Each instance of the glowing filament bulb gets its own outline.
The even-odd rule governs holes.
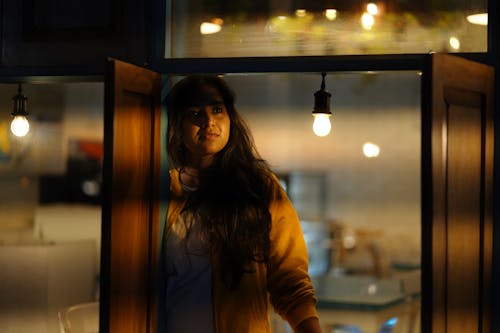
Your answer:
[[[489,25],[488,24],[488,14],[486,13],[478,13],[480,14],[475,14],[467,16],[467,20],[469,23],[485,26]]]
[[[315,113],[314,115],[313,113],[314,118],[313,127],[313,131],[317,136],[322,137],[326,136],[330,133],[331,129],[330,114],[319,113]]]
[[[373,15],[377,15],[378,13],[378,6],[374,3],[368,3],[366,9],[369,14]]]
[[[13,134],[19,137],[23,137],[28,133],[30,128],[29,123],[26,117],[21,115],[16,115],[18,116],[15,116],[11,123],[10,127]]]
[[[332,21],[336,19],[337,15],[337,10],[335,9],[326,9],[325,12],[325,16],[328,20]]]
[[[371,158],[379,156],[380,150],[379,146],[370,142],[368,142],[363,145],[363,153],[367,158]]]
[[[298,9],[295,11],[295,15],[298,17],[302,17],[301,18],[306,16],[307,12],[305,9]]]
[[[374,16],[368,13],[364,13],[361,18],[361,22],[362,26],[365,30],[371,30],[375,22]]]
[[[202,22],[200,26],[200,33],[204,35],[210,34],[214,34],[220,31],[221,29],[221,24],[217,23],[209,22]]]
[[[460,48],[460,40],[456,37],[452,36],[451,38],[450,36],[449,42],[450,46],[455,50],[459,50]]]

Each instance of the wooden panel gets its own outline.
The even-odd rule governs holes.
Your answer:
[[[428,68],[423,72],[422,135],[422,233],[423,269],[422,332],[489,332],[489,295],[491,283],[492,228],[493,118],[493,68],[453,56],[441,54],[433,54],[428,57]]]
[[[159,74],[119,61],[111,59],[109,77],[106,83],[105,150],[104,180],[105,184],[105,200],[103,206],[103,257],[102,266],[103,281],[101,297],[101,332],[152,332],[149,326],[154,324],[156,273],[159,245],[159,218],[158,195],[160,152],[160,89],[161,79]]]
[[[447,256],[447,323],[447,332],[476,332],[479,326],[480,276],[480,266],[481,211],[481,180],[482,176],[481,167],[481,154],[482,120],[481,109],[450,105],[448,109],[448,124],[447,149],[448,153],[447,170]]]

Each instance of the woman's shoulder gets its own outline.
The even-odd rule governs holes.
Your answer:
[[[170,192],[174,194],[181,195],[182,195],[183,191],[182,192],[182,187],[179,180],[179,169],[174,168],[169,170],[169,176]]]
[[[172,180],[173,179],[178,178],[179,173],[179,169],[175,168],[171,169],[169,169],[169,176],[171,182]]]
[[[270,187],[272,191],[272,196],[273,200],[280,200],[284,198],[282,197],[286,197],[286,191],[283,185],[281,180],[277,174],[269,170],[268,175],[268,182]]]

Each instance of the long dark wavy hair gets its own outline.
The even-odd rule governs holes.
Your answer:
[[[168,111],[168,123],[167,146],[170,161],[174,167],[182,167],[187,165],[187,149],[182,138],[182,126],[186,111],[206,87],[214,87],[221,94],[230,119],[230,133],[228,142],[224,149],[216,155],[211,166],[200,171],[198,190],[192,193],[189,202],[189,208],[202,222],[202,232],[207,236],[211,253],[219,257],[220,265],[220,279],[232,290],[239,286],[243,274],[252,272],[252,263],[257,262],[269,263],[271,217],[269,207],[271,201],[280,198],[281,192],[267,162],[261,158],[257,151],[250,131],[244,120],[235,107],[235,94],[223,79],[217,76],[205,75],[187,76],[174,86],[165,100]]]

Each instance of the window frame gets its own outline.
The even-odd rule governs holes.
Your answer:
[[[151,68],[159,72],[180,75],[185,74],[208,73],[238,73],[293,72],[352,71],[405,70],[417,70],[423,68],[423,60],[425,53],[417,54],[350,55],[313,56],[248,57],[214,58],[164,58],[167,21],[171,14],[169,8],[174,0],[153,0],[151,34]],[[451,53],[453,54],[471,60],[491,65],[499,65],[499,60],[494,55],[498,53],[499,43],[495,37],[499,35],[500,26],[499,22],[500,6],[497,2],[489,0],[488,7],[487,52],[467,53]]]
[[[153,0],[152,12],[150,51],[150,67],[158,72],[176,75],[203,73],[305,72],[364,71],[393,70],[418,70],[424,67],[424,54],[347,55],[343,56],[305,56],[271,57],[210,58],[196,58],[168,59],[164,58],[166,25],[167,3],[171,4],[171,0]],[[495,75],[495,96],[500,96],[500,2],[488,0],[487,52],[478,53],[454,53],[454,55],[493,66],[496,70]],[[493,246],[490,314],[500,312],[500,250],[500,228],[493,228]],[[493,203],[500,194],[496,189],[500,189],[500,135],[494,145],[494,165],[498,171],[494,173],[493,182]],[[500,102],[495,102],[494,131],[500,133]],[[492,333],[500,330],[500,317],[491,315],[490,321]],[[500,205],[493,204],[493,225],[500,225]]]

